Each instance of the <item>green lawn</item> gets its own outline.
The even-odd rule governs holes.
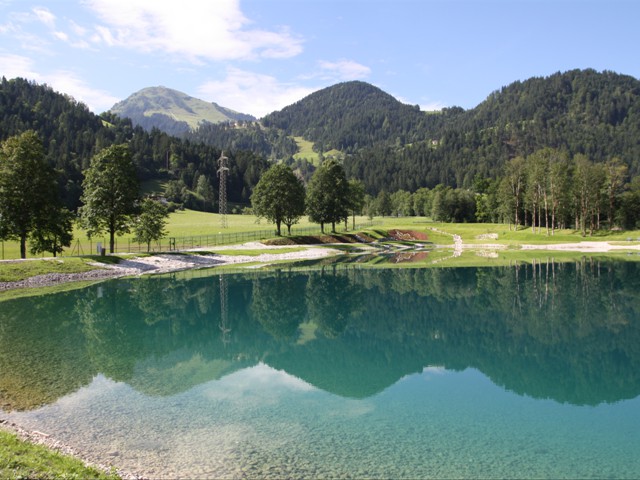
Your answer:
[[[98,257],[65,257],[56,259],[36,259],[32,261],[20,262],[3,262],[0,266],[0,282],[12,282],[39,275],[51,273],[79,273],[97,269],[96,266],[89,265],[89,261],[95,261]],[[118,257],[106,257],[103,259],[112,261]]]
[[[164,251],[168,246],[169,238],[174,237],[178,248],[188,248],[201,246],[196,242],[208,240],[195,238],[208,236],[209,246],[220,242],[213,242],[214,237],[224,240],[224,243],[242,243],[259,239],[275,238],[275,226],[264,219],[259,219],[252,215],[227,215],[227,228],[222,228],[220,214],[187,210],[172,212],[168,218],[167,235],[161,242]],[[74,230],[72,246],[63,252],[63,256],[91,255],[97,253],[97,242],[101,242],[102,246],[108,249],[108,236],[95,237],[91,240],[87,239],[86,233],[76,225]],[[133,241],[133,235],[127,234],[116,238],[119,252],[130,251],[135,252],[146,251],[146,245],[139,245]],[[0,260],[13,259],[19,259],[19,243],[14,241],[0,242]],[[297,231],[301,234],[306,234],[303,229],[311,229],[315,233],[319,233],[319,225],[309,222],[306,217],[302,217],[299,224],[293,226],[293,232]],[[356,222],[360,224],[370,221],[365,217],[356,217]],[[260,232],[259,237],[241,235],[249,232]],[[36,256],[38,257],[50,257],[49,253]],[[287,228],[283,225],[283,234]],[[338,226],[340,232],[344,226]],[[28,258],[33,256],[27,253]],[[351,226],[351,218],[348,225]]]
[[[517,246],[523,244],[569,243],[585,241],[606,241],[627,244],[632,239],[634,243],[640,241],[640,231],[610,232],[598,232],[591,237],[583,237],[579,232],[572,230],[561,230],[547,236],[545,230],[541,233],[533,233],[530,228],[519,227],[518,231],[510,230],[508,225],[500,224],[461,224],[435,223],[424,217],[376,217],[373,221],[372,236],[379,237],[388,229],[415,230],[426,233],[430,237],[426,244],[453,245],[453,233],[461,236],[465,244],[499,244]],[[167,236],[160,242],[164,252],[168,249],[169,238],[176,238],[176,248],[181,249],[202,247],[210,250],[219,244],[244,243],[250,241],[275,238],[275,226],[263,219],[258,219],[252,215],[227,215],[227,228],[221,228],[221,217],[217,214],[188,210],[173,212],[168,219]],[[108,248],[108,238],[104,237],[88,240],[84,231],[75,228],[73,245],[64,251],[64,256],[92,255],[96,253],[96,242],[101,242],[103,247]],[[125,235],[116,239],[119,252],[146,252],[146,245],[139,246],[132,239],[132,235]],[[19,246],[17,242],[0,242],[0,259],[19,259]],[[305,216],[293,229],[294,235],[319,234],[319,226],[309,222]],[[365,217],[357,217],[356,222],[360,225],[368,223],[369,219]],[[497,239],[480,237],[488,234],[497,235]],[[343,231],[343,225],[338,225],[338,231]],[[381,231],[376,234],[376,229]]]
[[[115,474],[106,474],[96,469],[85,466],[81,461],[66,455],[59,454],[39,445],[35,445],[21,440],[12,433],[0,429],[0,478],[5,479],[113,479],[121,478]]]

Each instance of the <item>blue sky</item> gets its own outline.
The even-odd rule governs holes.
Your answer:
[[[493,91],[515,81],[577,68],[606,69],[640,78],[640,0],[170,0],[0,0],[0,73],[9,79],[18,76],[44,83],[87,104],[97,114],[143,87],[163,85],[223,106],[259,117],[288,105],[317,90],[343,81],[360,80],[372,83],[404,102],[430,110],[456,105],[472,109]]]

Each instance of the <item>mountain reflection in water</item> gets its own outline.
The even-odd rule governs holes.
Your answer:
[[[636,263],[587,261],[583,262],[491,268],[393,269],[359,269],[353,265],[302,272],[294,269],[194,278],[189,274],[111,281],[77,291],[0,302],[0,409],[30,409],[49,403],[90,383],[98,373],[149,395],[166,397],[250,366],[265,364],[341,397],[365,398],[381,392],[405,376],[435,364],[450,370],[479,369],[496,384],[521,395],[580,405],[593,405],[638,397],[640,391],[640,268]]]

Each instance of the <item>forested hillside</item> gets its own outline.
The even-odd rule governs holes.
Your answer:
[[[476,108],[466,111],[457,108],[445,110],[440,123],[431,124],[425,141],[399,146],[390,139],[384,147],[362,149],[346,160],[345,165],[348,175],[363,180],[368,191],[374,194],[383,189],[390,191],[401,189],[413,191],[421,187],[431,188],[438,184],[460,187],[470,187],[476,175],[493,179],[499,176],[507,160],[519,156],[527,156],[540,149],[550,147],[566,151],[569,155],[584,154],[593,162],[602,163],[616,156],[628,165],[631,176],[640,175],[640,81],[632,77],[609,72],[600,73],[593,70],[574,70],[542,78],[533,78],[523,82],[516,82],[493,93]]]
[[[172,137],[157,129],[147,132],[139,127],[133,127],[130,120],[124,120],[112,114],[95,115],[84,105],[67,96],[55,92],[50,87],[18,78],[10,81],[3,77],[0,87],[0,141],[28,130],[34,130],[43,142],[48,161],[58,171],[61,194],[67,207],[74,210],[79,206],[83,173],[95,153],[112,144],[129,143],[140,180],[159,178],[167,181],[173,195],[172,200],[190,206],[211,208],[217,184],[217,160],[221,154],[221,149]],[[256,185],[261,173],[268,167],[266,160],[252,151],[224,151],[230,160],[229,183],[227,189],[229,201],[248,203],[252,188]],[[194,196],[205,195],[209,198],[209,202],[199,202]]]
[[[296,142],[282,130],[274,128],[264,128],[260,123],[244,121],[246,122],[222,123],[203,123],[199,127],[184,134],[183,138],[195,143],[202,143],[226,150],[247,150],[271,159],[287,159],[296,153],[298,148]]]
[[[574,70],[515,82],[492,93],[478,106],[467,111],[458,107],[446,108],[439,112],[422,112],[418,107],[404,104],[375,86],[359,81],[341,83],[318,91],[279,111],[268,115],[259,122],[206,123],[182,135],[192,143],[202,143],[226,150],[249,150],[272,160],[278,159],[293,162],[290,157],[297,151],[293,136],[313,142],[315,151],[326,152],[334,149],[342,152],[347,176],[362,180],[368,193],[376,196],[380,191],[415,190],[424,187],[432,188],[439,184],[460,188],[470,188],[475,177],[498,178],[508,160],[518,156],[526,157],[536,151],[548,147],[564,151],[571,157],[581,153],[594,163],[603,163],[615,157],[627,165],[632,177],[640,173],[640,81],[632,77],[611,72],[590,70]]]
[[[442,122],[441,115],[429,115],[416,106],[405,105],[373,85],[358,81],[339,84],[317,91],[283,110],[269,114],[261,120],[265,126],[278,128],[293,136],[300,136],[315,143],[317,151],[339,150],[345,153],[354,153],[363,148],[391,144],[401,146],[422,140],[430,139],[432,134]]]
[[[315,92],[281,111],[270,114],[260,122],[206,123],[179,139],[155,129],[148,132],[112,114],[94,115],[83,105],[48,88],[21,79],[3,80],[0,92],[0,141],[28,129],[35,129],[43,140],[50,162],[60,173],[61,188],[67,206],[75,209],[79,203],[82,174],[92,156],[107,145],[130,142],[140,179],[162,178],[168,182],[170,198],[178,203],[212,209],[215,196],[217,160],[223,149],[231,161],[229,201],[248,203],[253,188],[271,160],[284,160],[292,165],[296,146],[293,135],[315,142],[315,149],[323,153],[336,148],[343,153],[343,166],[348,178],[361,180],[370,195],[400,191],[415,192],[421,188],[442,185],[454,188],[471,188],[478,178],[498,180],[504,177],[505,164],[519,156],[526,161],[536,152],[544,148],[553,148],[572,158],[581,154],[590,162],[603,165],[615,159],[627,168],[629,180],[640,174],[640,81],[630,76],[591,70],[572,71],[515,82],[490,94],[486,100],[473,109],[448,108],[436,113],[423,112],[417,107],[403,104],[378,88],[363,82],[346,82]]]

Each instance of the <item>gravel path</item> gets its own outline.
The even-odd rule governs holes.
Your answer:
[[[0,291],[22,288],[44,287],[79,281],[94,281],[129,276],[164,273],[199,268],[213,267],[223,265],[250,263],[268,264],[280,260],[298,260],[323,258],[341,253],[334,249],[317,247],[307,247],[303,250],[297,252],[277,253],[277,250],[290,247],[267,246],[257,242],[253,242],[243,245],[218,248],[215,250],[264,249],[265,253],[256,256],[211,254],[207,255],[193,254],[159,254],[146,257],[136,257],[122,261],[118,264],[110,265],[95,263],[96,270],[80,273],[67,274],[55,273],[35,276],[27,279],[15,282],[0,282]]]

